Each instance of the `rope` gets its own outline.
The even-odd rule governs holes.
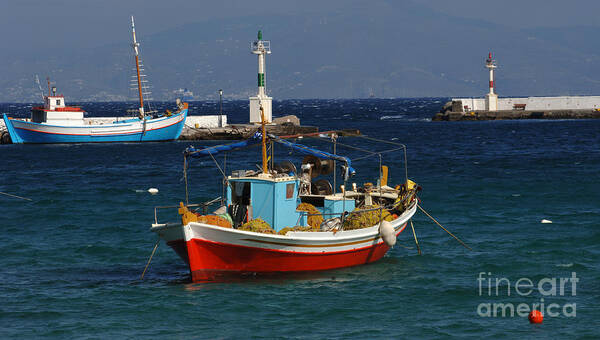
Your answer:
[[[412,231],[416,245],[418,252],[419,255],[421,255],[421,252],[417,237],[415,231],[413,223],[411,218],[410,222],[412,230]]]
[[[470,250],[473,251],[473,249],[471,248],[453,234],[445,228],[434,218],[429,214],[419,205],[416,206],[434,222],[445,231],[460,243],[465,247]]]
[[[142,274],[140,280],[143,280],[145,274],[148,268],[158,246],[160,242],[160,238],[158,238],[153,250],[148,261]]]
[[[397,245],[405,249],[410,250],[415,249],[412,247],[406,246],[401,244],[397,242],[396,245]]]
[[[24,200],[32,201],[32,199],[19,196],[3,192],[0,192],[0,194],[5,195],[7,196],[16,198]]]

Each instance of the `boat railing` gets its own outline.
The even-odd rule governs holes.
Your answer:
[[[221,196],[217,197],[217,198],[201,203],[190,204],[184,205],[189,208],[192,207],[198,207],[198,208],[202,207],[203,211],[203,214],[206,215],[208,211],[208,207],[218,202],[221,202],[222,198]],[[155,224],[158,224],[158,211],[161,209],[167,209],[180,208],[180,206],[178,205],[171,205],[169,206],[155,206],[154,209]]]
[[[358,214],[373,211],[380,211],[380,217],[383,213],[383,210],[388,210],[395,209],[400,206],[403,206],[405,201],[415,195],[408,194],[399,201],[391,204],[365,209],[356,209],[352,211],[345,211],[341,213],[319,213],[317,214],[304,211],[298,211],[300,214],[296,224],[299,224],[303,217],[307,218],[311,216],[323,216],[325,221],[339,216],[340,220],[343,222],[346,216],[353,213]],[[407,210],[412,206],[412,204],[404,209]],[[332,216],[326,219],[325,216]]]

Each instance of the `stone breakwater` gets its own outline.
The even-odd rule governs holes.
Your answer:
[[[461,112],[454,112],[450,111],[442,113],[438,113],[432,117],[432,121],[464,121],[487,120],[502,120],[525,119],[596,119],[600,118],[600,112],[593,110],[564,110],[542,111],[524,111],[513,110],[509,111],[483,111]]]
[[[597,109],[578,109],[538,110],[527,110],[523,109],[505,110],[492,111],[482,110],[471,110],[463,111],[461,105],[454,102],[447,102],[441,110],[432,117],[432,121],[464,121],[487,120],[503,120],[526,119],[596,119],[600,118],[600,111]]]

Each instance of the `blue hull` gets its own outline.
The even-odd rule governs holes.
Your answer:
[[[86,143],[119,142],[142,142],[175,140],[180,136],[187,116],[187,109],[185,109],[172,117],[149,120],[147,124],[148,129],[144,131],[132,131],[126,131],[122,133],[108,131],[127,127],[132,124],[125,123],[121,124],[100,125],[83,127],[49,126],[44,124],[17,122],[13,124],[14,120],[9,119],[4,113],[4,120],[12,140],[14,144],[27,143]],[[155,128],[151,127],[167,120],[173,120],[175,123]],[[90,133],[81,132],[81,130],[86,130]],[[70,133],[71,129],[75,133]],[[107,131],[105,134],[101,131]]]

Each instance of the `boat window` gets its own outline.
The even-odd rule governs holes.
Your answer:
[[[60,101],[58,98],[56,101],[56,105],[58,106],[62,105],[60,103]]]
[[[286,186],[286,199],[292,199],[294,195],[295,183],[288,183]]]
[[[232,203],[236,204],[249,205],[250,203],[250,182],[235,181],[231,181],[231,195]]]

